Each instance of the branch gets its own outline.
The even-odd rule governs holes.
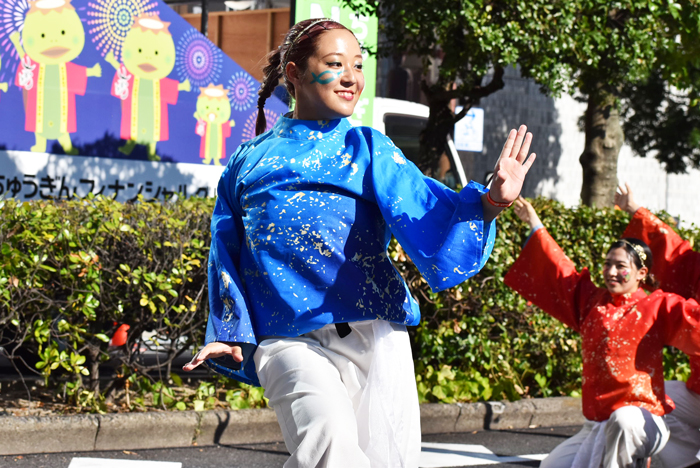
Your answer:
[[[452,89],[445,89],[439,86],[429,86],[425,80],[421,80],[421,89],[428,99],[443,102],[466,97],[473,101],[480,99],[498,91],[506,85],[503,80],[504,72],[504,68],[497,65],[494,69],[494,74],[491,80],[486,86],[475,85],[468,89],[465,85]]]
[[[462,109],[459,113],[454,116],[454,121],[457,122],[464,118],[468,112],[472,107],[472,103],[470,99],[470,102],[462,107]]]
[[[505,84],[503,80],[504,72],[504,68],[500,66],[496,66],[494,70],[494,75],[489,84],[483,87],[481,86],[474,86],[469,96],[478,99],[485,97],[500,90],[504,88]]]

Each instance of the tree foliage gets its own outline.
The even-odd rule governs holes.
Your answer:
[[[695,1],[682,4],[671,2],[668,10],[673,17],[676,35],[668,50],[659,50],[661,57],[647,80],[625,84],[621,90],[622,109],[625,120],[623,125],[628,142],[638,156],[653,156],[664,165],[668,173],[683,173],[690,167],[700,168],[700,72],[700,43],[697,39],[700,32],[700,3]]]
[[[636,154],[643,157],[652,156],[662,163],[668,173],[684,173],[689,168],[700,169],[700,107],[698,103],[700,84],[690,89],[680,90],[673,87],[656,72],[645,82],[629,86],[623,90],[623,114],[625,118],[623,126],[626,136],[626,140]]]
[[[380,39],[378,51],[380,55],[390,56],[398,52],[416,55],[422,59],[425,78],[432,62],[438,64],[438,73],[434,80],[423,79],[421,87],[430,108],[430,115],[427,127],[421,136],[421,159],[417,164],[423,169],[430,168],[444,150],[447,136],[452,132],[455,122],[465,116],[469,109],[483,98],[503,88],[504,67],[517,63],[523,50],[533,46],[523,22],[519,20],[518,10],[521,6],[516,2],[498,2],[479,0],[432,0],[421,2],[398,0],[390,2],[345,0],[352,7],[366,14],[378,15],[380,22]],[[464,107],[457,116],[451,111],[450,102],[457,98]],[[546,4],[544,0],[531,0],[535,4]]]
[[[537,23],[529,23],[536,28],[531,32],[547,38],[548,47],[528,53],[521,62],[523,74],[535,79],[547,93],[556,94],[563,90],[576,95],[588,104],[584,119],[586,142],[580,159],[584,176],[582,191],[582,201],[589,205],[610,206],[617,183],[617,159],[624,140],[623,128],[631,132],[633,148],[641,155],[652,149],[666,150],[673,147],[672,141],[662,141],[669,137],[658,124],[657,120],[668,120],[667,130],[685,114],[696,112],[674,99],[669,90],[674,87],[687,88],[694,84],[694,64],[698,64],[697,34],[700,30],[700,18],[697,0],[673,1],[664,0],[634,1],[577,0],[570,2],[560,2]],[[693,145],[693,119],[685,122],[684,150]],[[678,170],[679,157],[676,151],[667,161],[669,170]],[[623,124],[619,111],[621,103],[625,108],[624,116],[634,119],[628,124]],[[653,119],[654,112],[662,117]]]
[[[438,63],[438,77],[432,82],[423,81],[422,87],[430,107],[430,119],[420,142],[424,169],[442,152],[441,143],[456,121],[480,99],[503,88],[503,68],[517,65],[523,76],[535,79],[545,93],[556,96],[565,91],[588,103],[584,118],[586,141],[581,157],[584,174],[582,200],[587,205],[610,206],[617,181],[617,159],[624,137],[619,111],[620,105],[640,98],[645,106],[635,106],[640,115],[626,129],[634,134],[633,146],[640,153],[653,149],[666,153],[668,134],[661,132],[651,118],[654,112],[663,114],[668,109],[668,131],[684,116],[690,117],[683,135],[685,145],[670,156],[669,170],[679,171],[678,160],[694,160],[695,156],[683,159],[677,153],[696,144],[695,110],[684,104],[675,107],[669,93],[660,100],[645,102],[646,82],[655,72],[667,88],[687,89],[699,83],[695,77],[700,49],[697,39],[700,29],[700,2],[696,0],[436,0],[415,1],[344,0],[360,11],[379,16],[382,38],[378,52],[386,57],[400,51],[422,57],[426,77],[430,63]],[[461,114],[455,116],[448,107],[450,99],[459,99],[465,106]]]
[[[121,380],[114,380],[108,385],[125,384],[124,376],[134,371],[143,374],[163,368],[168,376],[172,360],[191,345],[202,342],[208,307],[206,292],[206,269],[209,244],[209,223],[212,201],[192,199],[171,204],[149,203],[122,204],[107,198],[97,197],[83,200],[22,202],[12,199],[0,200],[0,344],[11,358],[29,356],[29,365],[46,380],[65,384],[79,394],[83,388],[99,393],[99,365],[111,359],[116,360],[115,367],[122,367]],[[110,346],[110,338],[120,324],[130,325],[126,341],[118,350]],[[155,364],[146,363],[141,356],[150,347],[162,352],[162,361]],[[151,333],[151,340],[143,340],[143,332]]]

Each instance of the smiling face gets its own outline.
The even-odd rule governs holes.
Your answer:
[[[609,251],[607,255],[603,268],[603,276],[605,281],[606,287],[611,294],[618,295],[629,294],[635,292],[648,273],[648,269],[645,267],[638,269],[630,255],[624,248],[620,247]]]
[[[351,116],[364,87],[364,76],[362,72],[362,54],[357,40],[350,31],[342,29],[334,29],[322,33],[319,37],[314,54],[310,56],[305,70],[300,69],[292,61],[287,65],[286,76],[294,85],[296,105],[293,118],[307,120],[328,120]]]
[[[64,3],[48,0],[36,2],[37,7],[27,14],[22,32],[22,41],[25,51],[33,61],[48,65],[67,63],[75,59],[82,51],[85,41],[84,29],[80,18],[72,7],[66,7],[51,9],[42,9],[43,4],[48,7],[56,3]]]
[[[225,93],[222,89],[212,88],[201,88],[202,92],[198,98],[196,103],[197,113],[200,118],[211,124],[221,124],[229,120],[231,113],[231,105]]]
[[[174,67],[175,61],[175,46],[171,35],[167,30],[168,23],[164,23],[155,17],[141,17],[135,19],[135,24],[127,34],[123,45],[122,60],[127,69],[139,78],[150,79],[162,79],[168,76]]]

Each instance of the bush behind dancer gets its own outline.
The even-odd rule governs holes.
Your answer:
[[[661,290],[681,295],[686,298],[700,299],[700,253],[694,252],[689,242],[683,240],[672,228],[661,221],[648,210],[637,203],[628,184],[619,187],[615,197],[615,203],[622,209],[633,215],[624,235],[636,237],[645,241],[649,246],[656,260],[653,272],[659,281]],[[670,441],[660,455],[665,466],[677,468],[700,467],[700,357],[690,356],[691,375],[686,383],[674,380],[665,382],[666,393],[672,398],[676,405],[676,409],[664,417],[671,431]]]
[[[291,457],[284,466],[379,467],[417,466],[420,449],[419,410],[411,350],[405,325],[416,325],[421,315],[404,282],[385,252],[393,233],[435,291],[451,287],[477,273],[489,256],[495,234],[494,217],[517,196],[535,155],[527,156],[532,137],[524,127],[510,133],[497,164],[491,192],[472,182],[458,194],[419,172],[384,135],[370,128],[353,128],[348,122],[364,86],[361,49],[354,35],[341,24],[325,19],[303,21],[291,28],[281,46],[269,54],[259,95],[257,137],[239,147],[230,159],[218,186],[218,198],[213,217],[209,272],[210,313],[205,346],[184,369],[189,371],[203,362],[218,371],[245,382],[262,385],[271,406],[275,409]],[[263,105],[281,79],[296,102],[293,114],[281,117],[267,133]]]
[[[544,228],[531,204],[522,197],[515,202],[515,213],[531,227],[531,234],[518,258],[505,277],[505,283],[546,312],[580,333],[582,337],[583,372],[582,405],[586,421],[580,432],[555,448],[541,464],[541,468],[600,468],[634,468],[645,466],[647,459],[661,450],[668,439],[669,431],[662,417],[673,409],[673,402],[664,394],[662,353],[664,345],[672,345],[688,353],[700,355],[700,306],[694,301],[658,291],[648,295],[639,286],[649,279],[648,273],[653,261],[649,248],[638,239],[624,238],[612,244],[607,253],[603,269],[606,288],[594,286],[587,268],[578,273],[574,265]]]

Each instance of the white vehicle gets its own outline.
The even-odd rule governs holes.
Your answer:
[[[373,127],[389,137],[402,151],[408,159],[415,162],[419,153],[419,142],[420,134],[427,125],[429,114],[429,108],[422,104],[407,101],[377,97],[374,101]],[[439,162],[435,179],[454,189],[458,185],[465,187],[468,182],[459,155],[452,140],[448,134],[447,141],[448,150],[444,159]]]

